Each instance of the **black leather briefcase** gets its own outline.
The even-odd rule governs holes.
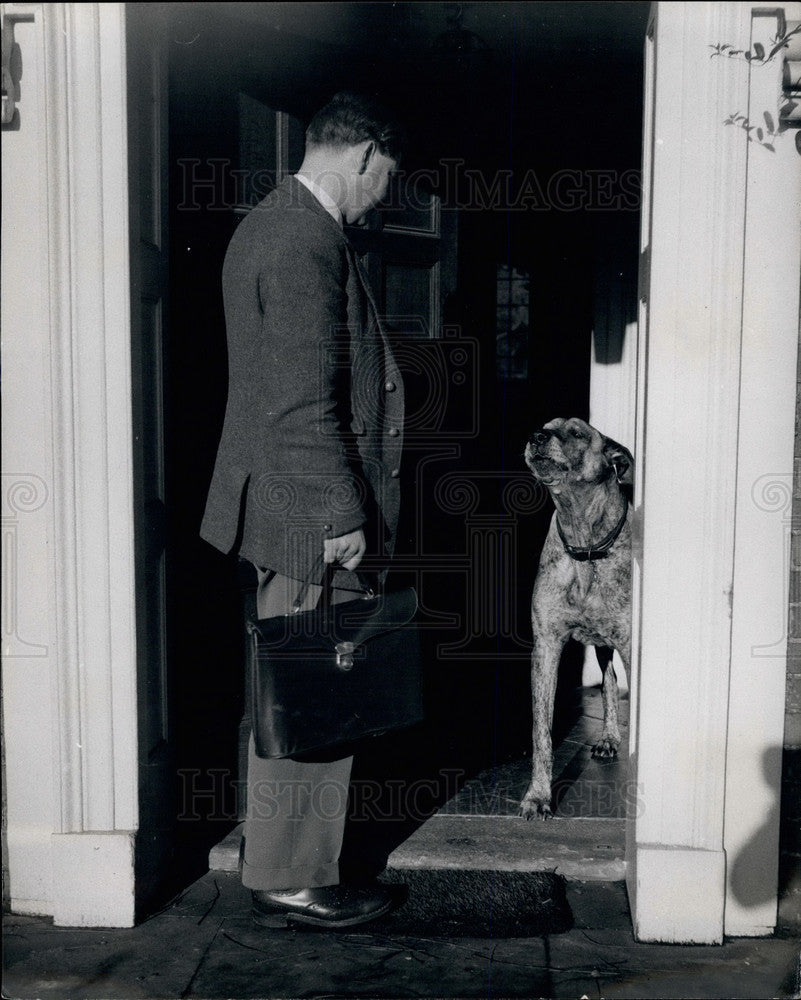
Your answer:
[[[257,755],[268,758],[289,757],[336,746],[418,723],[423,717],[419,634],[414,620],[418,604],[413,587],[375,593],[367,587],[363,595],[351,601],[270,618],[247,621],[251,720]],[[302,605],[308,580],[295,602],[295,609]]]

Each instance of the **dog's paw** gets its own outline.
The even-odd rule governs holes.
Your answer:
[[[517,813],[528,821],[538,816],[545,820],[552,817],[552,813],[550,805],[550,796],[546,798],[527,793],[521,802]]]
[[[592,757],[598,759],[605,759],[607,760],[616,758],[618,755],[619,740],[604,737],[595,744],[592,749]]]

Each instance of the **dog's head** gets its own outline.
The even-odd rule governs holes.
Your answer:
[[[549,488],[559,489],[577,483],[599,483],[612,476],[622,485],[633,486],[634,460],[629,450],[601,433],[580,418],[555,418],[532,434],[525,450],[525,460],[535,477]]]

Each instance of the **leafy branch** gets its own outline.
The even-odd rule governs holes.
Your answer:
[[[775,152],[773,140],[778,133],[771,115],[766,111],[763,116],[766,127],[752,125],[747,117],[738,113],[730,115],[724,120],[723,124],[738,127],[746,131],[748,142],[755,142],[771,152]]]
[[[801,34],[801,22],[788,30],[787,23],[782,18],[776,34],[770,41],[768,47],[756,41],[750,49],[739,49],[729,43],[718,43],[707,46],[713,50],[710,57],[741,59],[751,65],[765,65],[773,61],[781,52],[789,47],[790,41],[794,36]],[[789,128],[788,119],[798,106],[798,101],[785,93],[786,100],[780,109],[778,125],[774,123],[773,116],[766,110],[763,115],[763,123],[753,124],[748,117],[738,112],[729,115],[722,124],[739,128],[746,132],[748,142],[754,142],[771,152],[775,152],[774,140]],[[796,146],[801,154],[801,145],[796,136]]]
[[[753,47],[747,50],[739,49],[728,43],[711,44],[707,46],[714,50],[709,57],[741,58],[750,63],[761,64],[766,64],[772,61],[781,51],[789,46],[789,40],[795,35],[801,33],[801,23],[788,31],[785,25],[779,28],[775,37],[771,39],[770,49],[766,50],[765,46],[758,42],[754,43]]]

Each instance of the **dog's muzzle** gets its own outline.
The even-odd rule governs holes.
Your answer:
[[[562,464],[545,453],[545,451],[551,439],[551,433],[544,430],[539,430],[532,433],[526,449],[526,457],[529,461],[544,462],[550,462],[556,465]]]

